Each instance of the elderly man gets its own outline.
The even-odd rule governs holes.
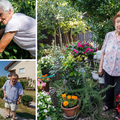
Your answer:
[[[2,53],[6,47],[11,41],[13,38],[13,40],[17,45],[23,49],[28,50],[31,54],[34,58],[35,57],[36,45],[36,21],[35,19],[25,15],[21,13],[14,13],[13,7],[12,7],[11,3],[7,0],[0,0],[0,21],[4,26],[5,24],[5,29],[0,30],[0,39],[1,37],[0,44],[0,53]]]
[[[15,119],[16,109],[17,111],[17,106],[19,103],[21,98],[24,93],[22,86],[17,80],[18,80],[18,75],[16,74],[12,74],[11,79],[6,81],[2,88],[3,88],[4,96],[5,104],[5,108],[7,108],[8,115],[5,117],[5,119],[10,118],[10,109],[11,109],[13,116],[11,120],[14,120]]]

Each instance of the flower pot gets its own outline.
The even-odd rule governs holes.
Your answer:
[[[100,84],[104,84],[104,77],[99,77],[99,82]]]
[[[88,55],[88,59],[91,60],[93,59],[93,55]]]
[[[70,108],[65,108],[63,107],[63,103],[61,103],[61,107],[66,115],[66,116],[71,117],[76,115],[79,111],[80,107],[78,105],[74,107]],[[78,100],[79,102],[79,99]]]
[[[99,75],[98,75],[97,71],[92,71],[92,76],[94,80],[98,80],[99,79]]]
[[[49,70],[50,69],[42,69],[41,72],[42,70],[42,75],[48,74],[47,75],[49,76],[50,75]]]

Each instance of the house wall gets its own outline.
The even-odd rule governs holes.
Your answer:
[[[19,78],[24,77],[31,78],[32,80],[36,80],[36,66],[35,61],[16,61],[14,64],[9,67],[8,71],[15,70],[16,70],[16,74],[20,75],[19,76]],[[19,69],[22,69],[20,68],[25,68],[25,72],[23,73],[19,73]]]

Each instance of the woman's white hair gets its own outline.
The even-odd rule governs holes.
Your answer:
[[[1,8],[6,12],[8,13],[11,8],[12,13],[13,11],[14,13],[14,10],[11,4],[8,0],[0,0],[0,8]]]

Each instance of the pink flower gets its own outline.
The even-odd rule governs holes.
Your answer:
[[[49,92],[45,92],[47,93],[48,96],[49,94]]]
[[[63,49],[63,53],[65,50],[66,49]]]
[[[91,47],[93,47],[92,44]]]
[[[38,81],[37,86],[40,86],[40,82],[39,83]]]
[[[92,49],[89,49],[90,52]]]
[[[95,53],[98,49],[96,47]]]
[[[87,52],[87,48],[85,51]]]
[[[86,43],[87,46],[89,46],[89,43]]]
[[[72,51],[76,51],[76,49],[75,49]]]
[[[74,54],[74,52],[71,53]]]
[[[68,46],[69,45],[66,45],[66,49]]]
[[[47,84],[43,82],[42,85],[42,87],[45,87],[46,85]]]
[[[74,46],[74,44],[71,45]]]
[[[76,44],[79,45],[79,42]]]
[[[78,47],[82,47],[81,43],[79,46],[78,44]]]
[[[75,52],[78,53],[78,51]]]
[[[69,49],[71,49],[70,47]]]
[[[84,42],[83,45],[84,46],[85,46]]]
[[[85,50],[89,50],[89,48],[88,48]]]
[[[85,54],[85,52],[82,53]]]

